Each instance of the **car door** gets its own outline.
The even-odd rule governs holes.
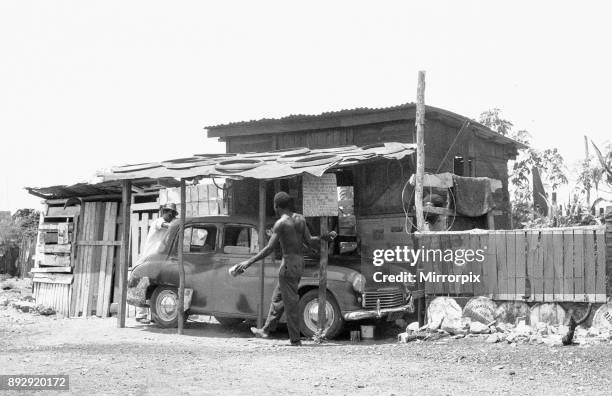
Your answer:
[[[197,223],[185,225],[184,238],[182,244],[185,273],[185,283],[187,288],[193,289],[193,293],[191,305],[192,311],[207,312],[212,311],[212,297],[214,293],[215,282],[214,275],[214,266],[218,252],[218,240],[219,234],[217,224]],[[173,255],[174,260],[177,260],[176,255]]]
[[[222,270],[216,271],[215,312],[221,313],[230,316],[255,318],[257,314],[257,309],[260,302],[260,273],[262,261],[255,262],[245,273],[235,277],[231,276],[228,271],[230,267],[252,257],[258,252],[260,247],[257,229],[253,225],[243,224],[224,224],[223,229],[219,256],[223,265]],[[270,300],[273,286],[277,278],[272,278],[274,264],[270,265],[272,261],[270,257],[266,262],[265,293],[265,311]]]

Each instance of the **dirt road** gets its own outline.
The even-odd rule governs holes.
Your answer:
[[[365,394],[399,395],[408,394],[581,394],[610,394],[612,375],[612,345],[608,344],[586,347],[549,347],[542,345],[519,345],[512,347],[505,343],[487,344],[479,337],[445,341],[398,344],[391,339],[354,345],[345,340],[317,345],[307,341],[302,348],[284,346],[287,339],[252,339],[246,327],[228,330],[215,323],[189,322],[184,336],[175,335],[175,331],[159,329],[153,325],[140,325],[129,318],[126,329],[117,329],[115,319],[66,319],[38,316],[7,309],[0,311],[0,374],[69,374],[72,394],[119,394],[126,395],[149,394]]]

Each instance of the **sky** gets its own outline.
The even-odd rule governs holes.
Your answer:
[[[610,2],[518,1],[318,1],[298,2],[276,1],[52,1],[3,0],[0,4],[0,211],[40,206],[40,199],[26,194],[24,187],[69,184],[90,180],[98,169],[124,164],[163,160],[207,152],[223,152],[224,145],[206,137],[203,127],[222,123],[296,114],[310,114],[356,107],[385,107],[415,101],[418,70],[426,70],[425,103],[474,118],[489,108],[501,108],[504,117],[533,134],[533,146],[541,149],[557,147],[570,165],[584,155],[583,134],[600,143],[612,139],[608,115],[612,85]]]

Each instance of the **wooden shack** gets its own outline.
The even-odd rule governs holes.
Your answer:
[[[352,145],[363,146],[385,142],[415,143],[415,126],[416,104],[411,103],[393,107],[376,109],[362,108],[329,112],[317,115],[294,115],[277,119],[266,119],[206,127],[208,137],[216,137],[225,142],[227,153],[259,152],[304,147],[315,149]],[[508,161],[516,158],[518,150],[527,147],[517,141],[501,135],[471,119],[443,109],[427,106],[425,132],[425,171],[429,173],[451,172],[455,175],[473,177],[486,177],[502,181],[502,189],[495,195],[496,207],[494,225],[496,229],[511,229],[511,221],[508,188]],[[390,224],[404,217],[404,204],[402,200],[402,192],[408,179],[415,171],[414,157],[398,161],[383,161],[371,164],[358,165],[339,173],[338,186],[354,185],[355,211],[362,224],[367,224],[370,219],[390,218]],[[486,217],[469,218],[458,215],[454,221],[451,230],[462,230],[476,228],[487,228]]]

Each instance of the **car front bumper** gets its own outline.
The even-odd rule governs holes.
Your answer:
[[[396,307],[388,308],[384,308],[373,310],[361,310],[346,312],[343,313],[343,317],[345,321],[353,321],[367,319],[377,318],[381,318],[390,314],[399,313],[414,313],[414,305],[411,298],[408,303],[404,305]]]

